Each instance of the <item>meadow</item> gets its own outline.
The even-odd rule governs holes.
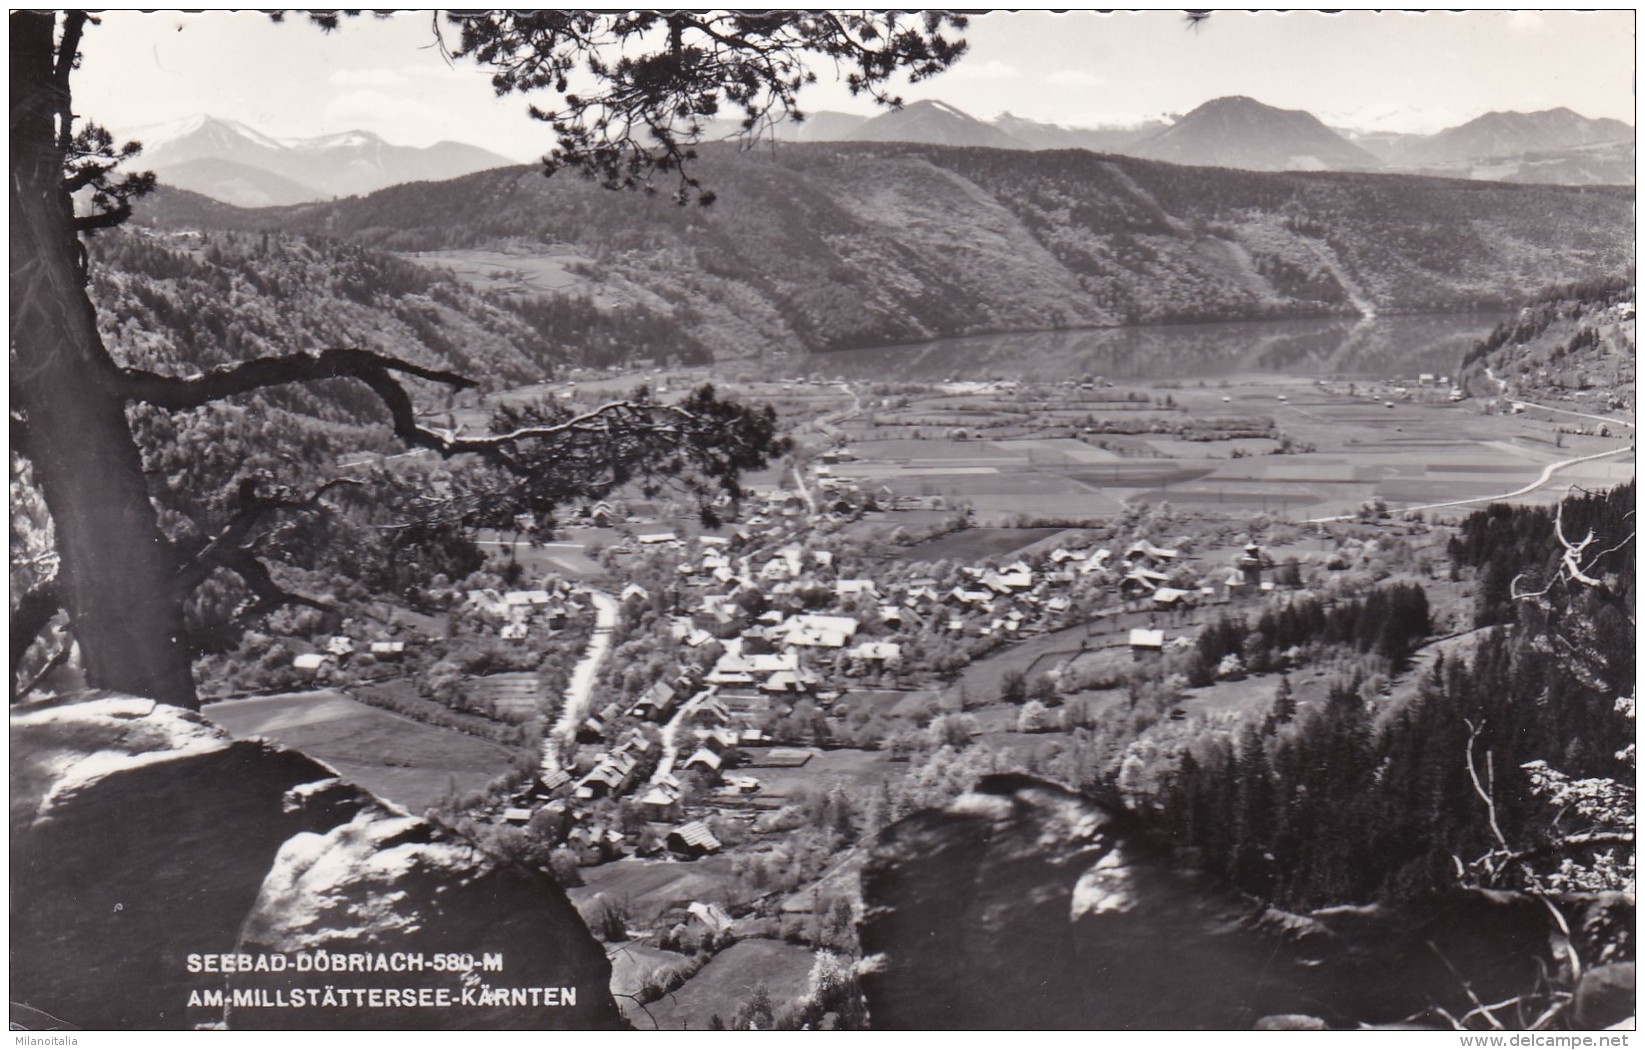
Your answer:
[[[444,796],[480,791],[493,779],[507,771],[516,754],[499,744],[453,730],[427,725],[354,700],[332,690],[320,690],[225,701],[207,705],[202,712],[237,738],[264,737],[324,761],[347,779],[418,816]]]

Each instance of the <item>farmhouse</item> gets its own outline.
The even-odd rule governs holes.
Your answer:
[[[677,697],[673,690],[664,682],[657,682],[644,692],[629,712],[632,716],[657,721],[665,721],[677,704]]]
[[[1170,587],[1160,587],[1152,595],[1153,601],[1160,607],[1179,608],[1189,604],[1191,596],[1188,591]]]
[[[692,857],[696,857],[719,852],[723,846],[702,821],[692,821],[672,829],[666,837],[666,847],[671,851]]]
[[[1135,597],[1152,593],[1170,580],[1167,575],[1148,568],[1137,567],[1131,570],[1120,582],[1120,590],[1123,597]]]
[[[843,648],[857,632],[859,623],[852,617],[803,614],[791,617],[782,627],[787,645],[833,648]]]
[[[504,604],[511,609],[527,609],[546,606],[552,601],[551,595],[545,590],[535,590],[515,591],[507,592],[503,597]]]
[[[1164,644],[1164,631],[1156,629],[1134,628],[1129,631],[1129,644],[1134,656],[1139,656],[1145,654],[1157,654],[1163,652]]]
[[[701,923],[713,934],[717,936],[732,926],[732,920],[719,905],[694,901],[687,909],[688,914]]]
[[[468,591],[466,597],[466,606],[477,611],[490,615],[501,617],[506,617],[509,613],[509,608],[500,595],[494,590],[488,589]]]
[[[1176,549],[1158,547],[1146,539],[1140,539],[1127,548],[1123,556],[1124,560],[1131,562],[1140,561],[1150,567],[1175,560],[1179,553]]]
[[[681,790],[671,775],[665,775],[671,783],[665,782],[661,779],[652,785],[649,790],[639,797],[637,801],[646,819],[660,822],[676,820],[680,814]]]
[[[866,662],[885,663],[899,660],[901,656],[901,646],[893,642],[871,642],[861,643],[849,651],[849,655],[855,658]]]
[[[687,770],[697,770],[716,776],[722,769],[723,761],[721,757],[706,747],[699,747],[686,761],[681,764],[681,768]]]
[[[354,654],[356,647],[354,641],[347,636],[337,635],[328,639],[325,648],[329,654],[339,657],[343,657]]]

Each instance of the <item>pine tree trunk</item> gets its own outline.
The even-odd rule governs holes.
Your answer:
[[[71,201],[63,187],[63,152],[57,136],[57,114],[70,112],[66,80],[56,78],[55,16],[28,12],[10,14],[11,107],[10,263],[13,407],[25,410],[28,426],[27,450],[53,521],[60,560],[59,587],[90,686],[145,696],[194,709],[198,707],[180,602],[172,584],[176,557],[159,528],[120,391],[118,370],[97,333],[95,312],[83,284]]]

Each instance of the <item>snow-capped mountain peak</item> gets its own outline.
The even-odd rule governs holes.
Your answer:
[[[200,114],[166,124],[132,129],[130,135],[146,145],[141,164],[156,171],[162,182],[248,206],[296,202],[367,193],[401,182],[443,180],[490,168],[510,166],[516,162],[477,147],[447,141],[426,149],[393,145],[371,131],[355,130],[308,138],[278,139],[235,121]]]

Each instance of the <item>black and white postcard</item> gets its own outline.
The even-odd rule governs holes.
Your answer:
[[[10,999],[16,1046],[74,1046],[88,1031],[707,1030],[1441,1031],[1541,1046],[1625,1046],[1635,1019],[1635,11],[924,11],[10,12],[10,19]]]

